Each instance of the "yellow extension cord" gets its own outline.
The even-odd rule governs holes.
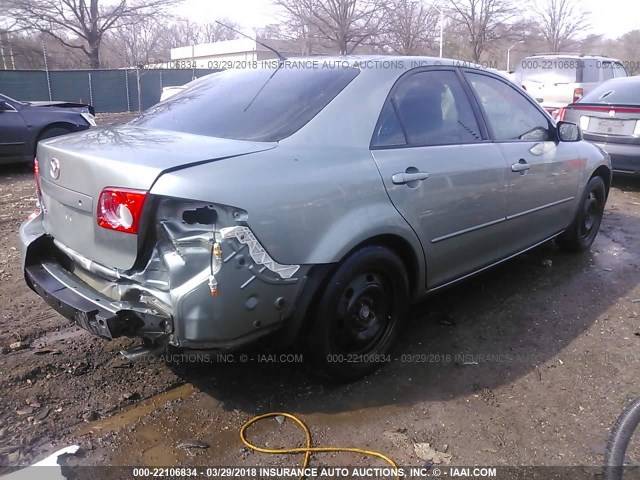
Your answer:
[[[239,434],[242,442],[246,447],[258,452],[268,454],[299,454],[304,453],[304,458],[302,466],[302,471],[307,468],[312,453],[329,452],[346,452],[367,455],[379,458],[386,462],[398,472],[398,466],[391,458],[381,453],[374,451],[357,448],[343,447],[313,447],[310,430],[303,421],[294,415],[282,412],[273,412],[253,417],[240,428]],[[263,419],[278,416],[289,418],[299,425],[305,434],[305,447],[278,449],[270,449],[257,446],[248,441],[246,434],[246,430],[252,425]],[[298,478],[302,480],[304,476]],[[396,478],[400,478],[398,474]]]

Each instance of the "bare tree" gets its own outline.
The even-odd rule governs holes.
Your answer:
[[[402,55],[412,55],[424,53],[430,45],[439,22],[439,14],[434,8],[424,3],[412,0],[393,0],[388,7],[386,30],[384,36],[386,46],[395,53]]]
[[[168,48],[175,48],[195,45],[201,43],[201,30],[199,24],[186,18],[180,18],[167,27],[165,35],[166,35],[165,41]]]
[[[103,0],[0,0],[5,15],[14,19],[21,28],[45,33],[55,38],[68,48],[81,50],[88,58],[91,68],[100,68],[100,48],[107,32],[114,30],[117,26],[134,25],[143,18],[159,18],[168,7],[176,5],[180,0],[117,0],[114,4]]]
[[[284,36],[298,41],[302,44],[301,55],[311,55],[319,42],[317,33],[317,29],[313,25],[313,18],[314,0],[277,0],[276,4],[282,7],[285,13],[285,20],[281,23],[285,31]]]
[[[284,9],[294,28],[302,29],[301,34],[311,40],[315,39],[328,42],[341,54],[350,54],[359,46],[378,35],[382,29],[385,18],[384,0],[277,0],[276,3]]]
[[[104,41],[104,50],[108,50],[112,57],[119,57],[121,65],[128,66],[146,65],[146,64],[161,60],[165,60],[165,50],[163,47],[163,42],[166,35],[166,28],[152,18],[146,18],[135,24],[126,23],[122,25],[118,25]]]
[[[272,39],[285,40],[290,38],[283,32],[283,25],[275,23],[277,24],[268,24],[261,28],[256,29],[256,37],[263,39]]]
[[[590,13],[584,9],[584,3],[573,0],[540,0],[535,9],[535,20],[537,25],[547,44],[547,48],[552,52],[558,52],[574,46],[578,43],[578,37],[589,28],[589,19]]]
[[[210,22],[200,25],[200,39],[202,42],[209,43],[220,41],[231,40],[239,38],[239,35],[231,29],[237,30],[240,28],[238,24],[228,19],[224,18],[219,21],[224,25],[214,22]],[[227,29],[226,26],[232,27]]]
[[[448,0],[452,14],[451,19],[463,26],[468,39],[470,54],[473,61],[479,62],[482,54],[490,43],[505,35],[505,30],[500,28],[501,24],[508,23],[518,13],[514,7],[512,0]]]
[[[640,30],[633,30],[626,33],[613,42],[612,50],[615,50],[609,53],[618,57],[623,63],[629,75],[636,75],[640,74],[640,61],[638,60],[640,57]]]

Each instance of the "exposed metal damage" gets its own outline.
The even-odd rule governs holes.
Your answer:
[[[223,238],[236,238],[239,242],[248,246],[250,255],[256,264],[263,265],[270,270],[278,274],[282,278],[291,278],[299,269],[300,265],[283,265],[276,262],[270,257],[266,251],[258,241],[251,230],[247,227],[243,226],[237,226],[233,227],[227,227],[220,230]]]
[[[58,250],[68,258],[69,273],[105,297],[102,305],[114,315],[101,336],[111,338],[122,335],[138,335],[155,342],[193,348],[229,348],[253,336],[260,336],[274,329],[286,318],[297,292],[300,275],[305,269],[299,265],[281,265],[272,258],[246,224],[247,212],[226,206],[163,197],[158,202],[155,218],[155,236],[144,263],[129,270],[109,268],[95,262],[59,242],[53,241]],[[223,301],[233,291],[235,302]],[[237,302],[239,290],[245,301]],[[233,322],[223,322],[223,318],[234,318]],[[81,286],[76,292],[84,291]]]

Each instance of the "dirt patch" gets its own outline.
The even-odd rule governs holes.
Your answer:
[[[100,125],[105,125],[123,123],[128,121],[138,115],[138,112],[124,112],[120,113],[96,113],[96,122]]]
[[[391,362],[376,374],[348,386],[319,383],[298,357],[262,357],[250,351],[243,363],[238,355],[207,363],[168,365],[161,362],[124,362],[117,351],[135,342],[128,340],[105,342],[90,336],[50,309],[25,285],[19,265],[16,234],[21,221],[32,212],[35,200],[32,176],[17,167],[4,168],[0,179],[1,234],[0,265],[2,324],[0,331],[0,445],[0,466],[24,465],[58,448],[77,443],[84,448],[78,462],[87,464],[154,465],[299,465],[299,457],[252,454],[238,441],[238,427],[255,414],[278,410],[296,413],[308,422],[317,445],[339,445],[381,450],[406,466],[425,463],[415,452],[438,452],[454,465],[600,465],[609,427],[628,401],[637,394],[636,376],[640,355],[640,185],[636,182],[617,182],[611,192],[602,229],[591,252],[581,255],[565,255],[551,243],[418,305],[413,309]],[[252,441],[275,448],[302,445],[303,435],[290,421],[268,420],[250,430]],[[370,465],[371,458],[327,453],[314,461],[320,465]],[[183,445],[203,441],[209,448],[188,448]],[[119,117],[101,117],[101,122],[123,120]]]

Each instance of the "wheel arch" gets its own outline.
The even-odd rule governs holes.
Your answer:
[[[52,123],[46,124],[39,128],[36,135],[33,136],[33,142],[30,147],[30,151],[35,155],[38,144],[42,137],[47,131],[52,129],[59,128],[67,130],[71,133],[77,131],[77,125],[70,122],[62,121],[57,121]]]
[[[424,269],[420,270],[420,259],[411,245],[407,240],[400,236],[395,234],[380,234],[362,242],[355,247],[346,255],[340,260],[342,261],[357,250],[367,246],[379,246],[384,247],[395,253],[400,258],[404,265],[409,279],[409,289],[411,298],[416,297],[420,292],[420,285],[424,285],[424,281],[420,283],[421,273]],[[422,257],[422,265],[424,265],[424,257]]]
[[[612,172],[607,165],[601,165],[596,168],[589,178],[588,181],[597,176],[601,177],[605,185],[605,190],[607,198],[608,196],[611,186],[612,176]]]
[[[386,233],[372,236],[354,246],[343,255],[338,262],[327,264],[320,264],[313,266],[302,287],[299,296],[296,300],[294,309],[280,340],[282,345],[289,345],[293,343],[300,333],[306,332],[309,326],[307,313],[315,308],[320,296],[331,276],[342,262],[351,255],[364,247],[375,246],[385,247],[397,255],[405,267],[408,276],[410,297],[412,300],[418,297],[424,289],[426,277],[425,268],[420,268],[424,263],[423,251],[417,252],[408,240],[397,234]]]

